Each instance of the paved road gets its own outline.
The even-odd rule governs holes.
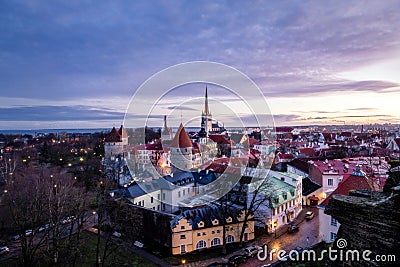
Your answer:
[[[287,232],[287,225],[281,227],[279,231],[277,231],[277,238],[274,234],[264,235],[260,237],[247,245],[254,245],[264,246],[265,244],[271,249],[283,250],[288,253],[298,246],[305,248],[321,241],[319,234],[319,228],[318,209],[311,207],[305,207],[296,219],[296,223],[300,228],[298,232],[291,234]],[[238,254],[242,254],[242,251],[238,251],[223,257],[212,258],[201,262],[190,263],[179,266],[182,267],[206,266],[214,262],[227,262],[229,257]],[[259,267],[265,264],[277,261],[275,252],[272,256],[272,260],[268,259],[264,261],[260,261],[256,257],[249,259],[244,263],[239,266],[244,267]],[[305,213],[309,210],[313,211],[315,215],[312,220],[304,220]]]

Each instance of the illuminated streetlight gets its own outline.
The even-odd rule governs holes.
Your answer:
[[[68,163],[68,166],[71,167],[73,165],[70,163]]]
[[[7,193],[8,193],[8,190],[6,189],[2,192]]]
[[[84,160],[81,156],[79,160],[81,161],[79,162],[81,162],[85,161]]]
[[[182,264],[186,264],[186,260],[184,259],[182,259],[181,262]]]
[[[95,219],[96,211],[94,211],[92,212],[93,216],[93,222],[95,225]]]

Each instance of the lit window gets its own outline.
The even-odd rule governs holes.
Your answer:
[[[206,248],[207,246],[206,242],[203,240],[201,240],[197,243],[196,248],[197,249]]]

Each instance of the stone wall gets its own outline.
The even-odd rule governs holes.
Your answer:
[[[346,240],[347,244],[344,249],[344,252],[349,249],[357,249],[360,253],[360,261],[346,261],[345,256],[343,259],[329,262],[329,266],[399,266],[400,256],[400,188],[395,188],[389,193],[385,194],[376,192],[372,195],[369,193],[356,191],[349,196],[337,195],[333,196],[326,208],[325,213],[330,215],[339,221],[341,225],[339,229],[336,241],[341,238]],[[397,264],[392,262],[388,263],[366,261],[362,259],[362,251],[369,250],[373,253],[368,257],[374,259],[376,255],[395,255]],[[334,243],[334,248],[337,248],[338,243]]]

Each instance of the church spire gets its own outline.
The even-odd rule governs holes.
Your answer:
[[[204,114],[205,115],[210,115],[208,103],[208,91],[207,86],[206,84],[205,99]]]

